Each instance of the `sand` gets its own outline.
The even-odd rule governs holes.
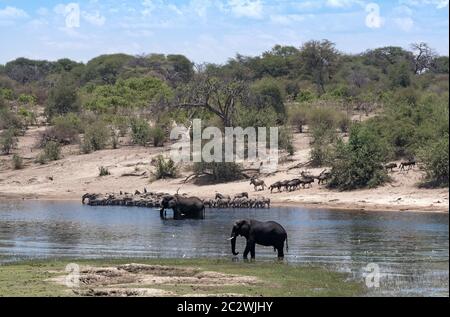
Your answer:
[[[152,168],[151,161],[157,154],[168,153],[168,148],[141,147],[121,145],[119,149],[108,149],[84,155],[80,154],[78,145],[64,146],[62,159],[42,166],[33,162],[39,151],[35,146],[39,134],[44,128],[32,127],[24,136],[19,138],[17,154],[24,157],[25,168],[21,170],[13,170],[11,166],[12,155],[0,155],[0,199],[77,200],[86,192],[102,193],[123,191],[132,192],[146,188],[153,191],[175,193],[179,187],[180,192],[205,198],[211,198],[218,192],[231,195],[241,192],[248,192],[252,196],[262,196],[271,198],[272,205],[338,209],[434,212],[449,212],[449,188],[437,189],[419,189],[417,185],[425,175],[418,167],[410,171],[401,171],[397,170],[390,174],[394,181],[379,188],[342,192],[329,190],[323,185],[314,184],[312,188],[302,189],[296,191],[271,194],[269,190],[255,192],[248,180],[234,182],[223,184],[211,184],[205,181],[184,183],[184,178],[192,172],[183,171],[180,178],[150,182]],[[308,161],[310,140],[307,134],[295,134],[296,151],[292,161],[279,166],[280,172],[264,179],[267,185],[279,180],[296,178],[302,170],[296,169],[288,171],[288,167]],[[98,177],[100,165],[107,167],[112,175],[102,177]],[[307,170],[314,174],[319,174],[324,168]],[[121,176],[124,174],[134,174],[143,176]],[[121,140],[124,145],[127,140]]]

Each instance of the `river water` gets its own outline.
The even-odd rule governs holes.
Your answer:
[[[298,207],[284,208],[274,208],[262,210],[248,209],[206,210],[206,220],[160,220],[158,210],[143,208],[117,207],[96,207],[84,206],[77,202],[25,202],[0,202],[0,263],[30,259],[59,258],[65,257],[76,258],[135,258],[173,257],[182,258],[205,257],[222,257],[232,259],[228,238],[233,224],[237,219],[248,218],[277,221],[287,229],[289,241],[289,250],[284,261],[293,265],[297,263],[325,267],[330,269],[349,273],[353,279],[365,281],[368,272],[379,269],[380,286],[370,288],[369,295],[396,296],[449,296],[449,214],[425,213],[378,212],[313,210]],[[271,247],[256,246],[256,261],[275,261],[276,255]],[[238,238],[237,249],[242,254],[245,243],[245,238]],[[376,286],[376,278],[369,280]]]

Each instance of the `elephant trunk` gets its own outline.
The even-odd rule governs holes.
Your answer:
[[[235,256],[239,254],[239,252],[236,252],[236,240],[237,234],[235,233],[235,229],[233,228],[230,239],[231,243],[231,247],[233,255]]]
[[[163,207],[161,207],[160,212],[160,216],[163,220],[164,218],[164,212],[165,208]]]

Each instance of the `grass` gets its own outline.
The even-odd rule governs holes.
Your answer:
[[[145,259],[141,260],[130,259],[111,260],[58,260],[25,262],[14,264],[7,264],[0,267],[0,296],[75,296],[66,286],[56,284],[47,280],[52,277],[64,275],[65,266],[69,263],[76,263],[80,265],[105,266],[110,266],[129,263],[154,264],[181,267],[194,267],[201,271],[212,271],[224,273],[258,277],[263,282],[255,285],[213,286],[180,284],[158,285],[142,285],[130,284],[122,287],[145,287],[156,288],[173,292],[178,295],[191,294],[209,294],[230,293],[251,296],[357,296],[365,294],[365,287],[360,283],[349,280],[347,275],[315,267],[290,265],[274,262],[234,262],[224,259]]]

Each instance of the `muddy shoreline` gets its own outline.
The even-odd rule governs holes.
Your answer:
[[[449,213],[449,209],[445,206],[439,207],[435,206],[429,207],[410,205],[405,205],[397,204],[399,205],[365,204],[359,203],[351,204],[353,203],[327,202],[322,203],[320,202],[307,202],[309,201],[302,202],[290,201],[290,199],[282,200],[273,199],[271,205],[273,207],[295,207],[311,209],[324,209],[336,211],[352,211],[356,212],[365,211],[390,212],[402,212],[425,213]],[[73,202],[77,201],[81,203],[81,197],[67,196],[44,195],[30,194],[16,194],[0,193],[0,201],[62,201]]]

